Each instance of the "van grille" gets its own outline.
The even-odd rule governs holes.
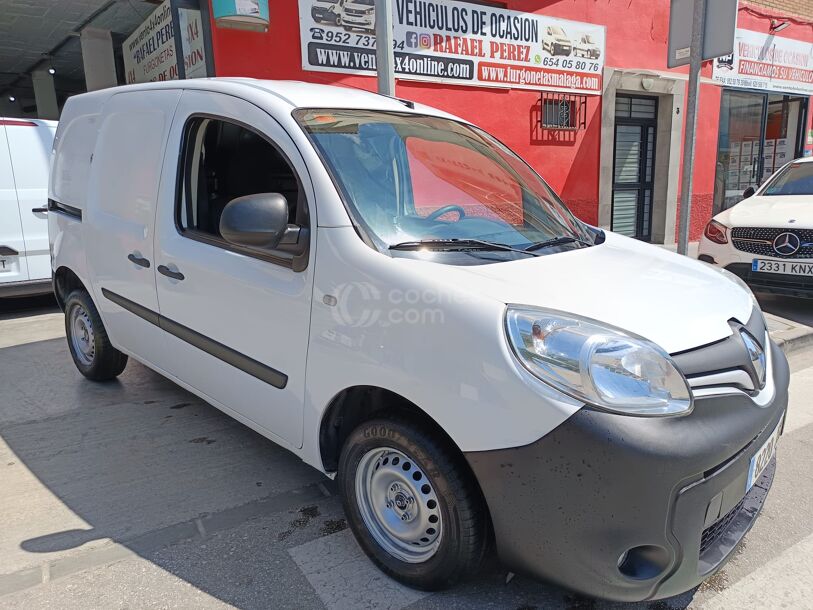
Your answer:
[[[770,349],[770,345],[766,340],[766,329],[763,316],[757,307],[754,307],[746,323],[733,319],[729,320],[731,335],[718,341],[696,348],[681,352],[671,354],[674,362],[687,379],[693,391],[703,388],[717,388],[728,387],[748,391],[755,391],[762,386],[754,368],[740,332],[746,331],[766,353]]]
[[[739,513],[742,508],[745,501],[745,496],[737,505],[717,521],[707,528],[703,530],[701,537],[700,554],[704,554],[710,548],[723,536]]]

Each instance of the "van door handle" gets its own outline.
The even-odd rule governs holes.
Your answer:
[[[164,265],[159,265],[156,270],[163,275],[181,281],[185,279],[185,276],[181,272],[172,270],[168,267]]]
[[[128,260],[137,265],[146,268],[150,268],[150,262],[148,259],[138,256],[132,253],[127,256]]]
[[[32,213],[46,213],[49,209],[45,206],[40,207],[32,208]]]

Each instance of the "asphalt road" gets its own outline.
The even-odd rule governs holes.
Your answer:
[[[47,298],[29,302],[0,304],[0,605],[4,608],[243,608],[512,608],[617,608],[623,605],[596,602],[521,576],[510,578],[493,559],[475,579],[451,591],[431,595],[407,589],[382,576],[363,555],[352,539],[331,482],[275,445],[132,360],[118,382],[91,384],[77,373],[68,354],[59,313]],[[805,353],[794,360],[789,413],[774,485],[762,515],[740,549],[723,571],[698,589],[677,598],[624,608],[813,608],[813,520],[810,516],[813,494],[813,409],[806,397],[813,394],[813,357]]]
[[[762,293],[757,293],[756,295],[762,309],[767,312],[809,326],[813,326],[813,299],[796,298],[792,298]]]

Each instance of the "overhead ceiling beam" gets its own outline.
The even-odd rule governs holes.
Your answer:
[[[117,3],[117,0],[108,0],[104,4],[94,11],[85,19],[76,26],[58,43],[48,51],[42,53],[42,58],[32,64],[15,78],[12,82],[6,85],[0,92],[0,96],[4,95],[11,89],[17,86],[21,80],[30,77],[30,73],[37,69],[41,65],[65,46],[71,39],[80,34],[82,30]]]

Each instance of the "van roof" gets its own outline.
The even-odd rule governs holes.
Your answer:
[[[286,105],[292,110],[296,108],[346,108],[408,112],[445,117],[461,121],[458,117],[428,106],[391,97],[360,89],[345,86],[325,85],[297,81],[271,80],[231,77],[217,77],[155,82],[122,86],[80,95],[75,97],[108,97],[118,92],[160,89],[174,89],[207,90],[225,93],[256,100],[265,97],[272,106]]]

